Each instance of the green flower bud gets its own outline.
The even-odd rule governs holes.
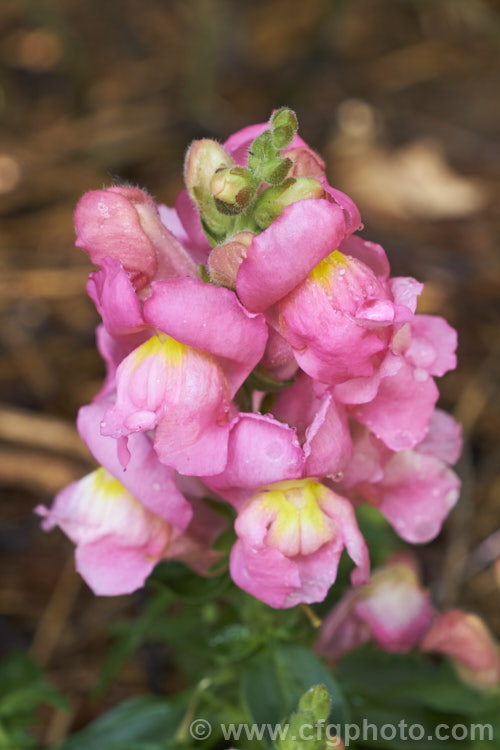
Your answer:
[[[280,185],[269,187],[260,194],[255,205],[254,217],[258,225],[261,229],[267,228],[282,212],[284,207],[300,200],[314,198],[324,198],[324,191],[319,181],[314,178],[303,178],[289,178]]]
[[[272,133],[272,142],[275,148],[281,150],[290,144],[298,129],[298,121],[294,112],[288,108],[284,107],[277,110],[272,116],[270,122]]]
[[[316,685],[308,690],[302,697],[299,704],[299,710],[304,711],[312,711],[315,722],[327,721],[330,712],[331,702],[330,695],[326,686],[324,685]]]
[[[262,165],[266,162],[273,159],[278,155],[276,149],[273,145],[271,131],[266,130],[252,142],[249,150],[248,163],[249,169],[254,173],[258,173]]]
[[[212,178],[218,169],[234,166],[234,162],[219,143],[208,139],[193,142],[186,155],[184,171],[186,185],[192,198],[198,207],[204,229],[210,240],[216,244],[232,230],[233,218],[224,215],[218,211],[210,188]]]
[[[278,157],[265,164],[261,170],[262,179],[272,184],[279,184],[285,180],[293,164],[292,160],[287,158],[283,159]]]
[[[256,190],[255,180],[250,170],[240,166],[219,168],[211,179],[211,192],[216,200],[216,204],[219,210],[223,213],[238,213],[248,206],[255,194]],[[226,204],[227,207],[219,206],[219,203]]]

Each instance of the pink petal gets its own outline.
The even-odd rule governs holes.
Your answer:
[[[103,436],[100,431],[100,426],[110,402],[98,401],[80,408],[77,420],[78,431],[95,459],[123,484],[126,489],[149,510],[167,521],[180,530],[185,529],[193,516],[191,507],[177,487],[174,470],[160,462],[154,450],[152,440],[145,433],[137,433],[128,437],[131,457],[126,470],[121,465],[117,455],[116,442],[113,438]]]
[[[113,596],[129,594],[142,587],[158,561],[150,556],[145,549],[130,547],[121,547],[107,538],[103,538],[91,544],[82,545],[76,549],[75,557],[77,570],[96,596]]]
[[[320,181],[324,190],[326,191],[335,204],[341,207],[344,214],[346,231],[346,235],[356,231],[361,227],[361,218],[358,208],[349,196],[339,190],[332,188],[328,183],[324,176]]]
[[[447,372],[456,368],[457,361],[455,352],[457,345],[457,333],[443,318],[430,315],[416,315],[411,325],[411,340],[410,345],[405,354],[406,359],[415,367],[422,369],[435,376],[442,376]]]
[[[318,263],[337,247],[345,236],[345,226],[343,213],[341,207],[321,199],[302,200],[285,207],[281,215],[263,232],[254,239],[247,251],[247,256],[240,265],[236,284],[238,295],[245,306],[253,312],[261,312],[279,300],[296,287]]]
[[[324,502],[320,502],[321,507],[327,515],[334,519],[337,524],[342,540],[351,559],[355,563],[356,567],[351,574],[351,582],[356,586],[368,582],[370,574],[370,565],[368,549],[364,538],[359,529],[352,504],[346,499],[328,490],[329,495],[334,497],[333,502],[327,497]]]
[[[395,451],[405,450],[413,447],[423,440],[427,432],[432,413],[439,394],[434,381],[428,376],[421,380],[418,372],[414,373],[411,368],[405,365],[394,376],[383,379],[375,397],[371,402],[357,406],[353,410],[354,416],[367,427],[390,448]]]
[[[215,355],[221,364],[232,395],[236,392],[263,355],[267,338],[267,327],[263,316],[249,313],[244,309],[233,292],[227,289],[207,284],[192,278],[176,278],[153,284],[152,294],[144,304],[145,317],[152,325],[180,342]]]
[[[436,457],[451,465],[456,463],[461,453],[463,444],[461,425],[449,414],[439,409],[435,409],[430,420],[429,430],[425,438],[416,448],[417,452]]]
[[[106,257],[101,260],[101,270],[90,274],[87,286],[87,293],[94,303],[103,320],[103,324],[110,335],[115,337],[138,332],[146,325],[142,314],[141,305],[129,277],[118,260]]]
[[[377,278],[385,281],[389,277],[390,271],[390,265],[386,254],[383,248],[378,244],[367,241],[357,235],[351,235],[344,240],[339,249],[343,254],[351,256],[359,260],[372,269]]]
[[[274,608],[283,608],[294,605],[287,605],[287,599],[291,592],[300,586],[300,579],[297,566],[293,561],[287,558],[275,548],[267,547],[258,548],[247,547],[241,540],[237,540],[232,549],[230,560],[230,573],[235,584],[245,591]]]
[[[294,430],[270,416],[248,413],[239,416],[232,426],[229,440],[227,465],[221,474],[203,479],[208,486],[239,505],[242,497],[246,498],[249,493],[227,492],[227,490],[248,489],[256,489],[272,483],[301,477],[304,465],[304,455]]]
[[[384,478],[377,486],[380,499],[377,506],[400,536],[408,542],[414,544],[429,542],[438,535],[445,519],[458,500],[460,485],[460,481],[454,472],[438,459],[412,451],[405,451],[395,454],[385,465]]]

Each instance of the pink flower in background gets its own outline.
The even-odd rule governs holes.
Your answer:
[[[432,416],[429,431],[425,440],[410,451],[392,452],[367,429],[352,423],[351,430],[353,437],[353,456],[344,473],[338,489],[356,502],[367,502],[378,508],[401,537],[410,543],[425,543],[437,536],[447,515],[458,499],[461,481],[448,465],[455,463],[461,451],[462,443],[460,426],[449,415],[437,409]]]
[[[357,566],[351,577],[356,584],[365,583],[369,576],[369,559],[366,544],[360,532],[350,503],[315,480],[305,479],[278,483],[262,489],[247,500],[239,512],[235,527],[238,538],[231,553],[230,570],[233,581],[244,590],[274,607],[289,608],[301,602],[308,603],[322,601],[336,577],[339,560],[344,546]]]
[[[481,618],[474,614],[464,612],[460,610],[452,610],[438,617],[423,639],[421,649],[426,652],[440,653],[450,657],[454,662],[458,672],[465,681],[478,688],[493,688],[500,685],[500,648]]]
[[[374,571],[368,584],[348,591],[324,620],[315,650],[333,663],[344,654],[371,640],[386,651],[395,652],[406,652],[415,647],[430,625],[434,615],[434,609],[430,601],[429,592],[421,586],[416,561],[411,555],[400,554],[383,566]]]

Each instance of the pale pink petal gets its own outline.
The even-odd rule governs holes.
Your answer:
[[[183,473],[198,475],[218,473],[225,467],[229,429],[229,396],[226,382],[219,365],[212,356],[166,337],[162,338],[155,336],[129,355],[119,366],[116,373],[116,401],[107,411],[101,424],[101,434],[115,438],[122,438],[136,432],[151,430],[156,427],[155,449],[161,461]]]
[[[79,546],[75,553],[76,568],[96,596],[113,596],[129,594],[142,587],[159,559],[149,556],[146,549],[130,547],[122,547],[107,538],[103,538],[92,543]]]
[[[341,473],[348,463],[352,452],[352,444],[346,415],[343,407],[335,402],[331,393],[326,393],[321,400],[319,407],[310,425],[306,431],[306,440],[304,448],[306,459],[304,474],[308,476],[315,476],[319,477],[328,476],[335,478]]]
[[[346,499],[331,491],[320,501],[320,506],[325,513],[336,522],[343,543],[351,559],[357,565],[351,574],[351,582],[356,586],[368,582],[370,574],[370,564],[368,548],[362,534],[359,529],[352,504]]]
[[[300,586],[288,594],[283,606],[287,608],[295,606],[300,603],[310,604],[323,601],[336,579],[338,567],[343,548],[343,540],[339,537],[324,545],[310,555],[300,555],[294,558],[300,578]]]
[[[351,460],[344,469],[337,488],[339,493],[344,494],[360,484],[369,483],[373,484],[377,483],[383,478],[384,466],[386,462],[392,454],[367,428],[354,420],[350,420],[350,427],[353,449]]]
[[[430,420],[429,431],[424,439],[415,449],[420,453],[424,453],[439,459],[451,465],[456,463],[461,453],[463,444],[461,425],[449,414],[439,409],[435,409]]]
[[[447,372],[456,368],[457,361],[455,352],[457,345],[457,333],[442,317],[429,315],[416,315],[411,325],[411,342],[405,353],[406,359],[416,368],[422,369],[434,376],[442,376]]]
[[[405,365],[394,376],[383,379],[379,386],[377,394],[371,402],[353,407],[353,415],[367,427],[390,448],[395,451],[405,450],[413,447],[423,440],[427,432],[432,414],[439,394],[434,381],[424,373],[425,378],[421,379],[419,371],[413,372],[409,366]]]
[[[186,528],[192,517],[192,510],[190,505],[177,487],[174,470],[160,462],[154,450],[151,438],[142,432],[129,436],[130,459],[125,471],[118,459],[116,441],[112,438],[103,436],[99,430],[110,401],[97,401],[79,409],[77,424],[79,433],[97,462],[106,468],[108,472],[118,479],[131,494],[149,510],[167,521],[177,529],[182,530]]]
[[[438,459],[412,451],[404,451],[393,455],[385,466],[383,479],[375,488],[380,498],[377,506],[400,536],[408,542],[414,544],[429,542],[438,535],[445,519],[458,500],[460,485],[460,481],[454,472]]]
[[[393,299],[395,304],[411,312],[407,315],[406,319],[411,320],[416,309],[418,296],[420,295],[423,289],[423,284],[410,277],[396,277],[390,279],[388,283],[392,293]],[[400,316],[399,320],[403,321],[403,316]]]
[[[175,209],[183,228],[189,239],[185,242],[185,246],[190,252],[196,263],[206,263],[211,246],[203,230],[198,210],[191,198],[187,189],[183,189],[178,195],[175,202]]]

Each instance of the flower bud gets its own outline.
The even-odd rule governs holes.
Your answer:
[[[216,200],[216,204],[219,211],[230,214],[238,213],[248,206],[256,191],[256,186],[252,173],[246,168],[239,166],[224,167],[217,170],[212,178],[210,186],[211,192]]]
[[[255,235],[249,231],[242,231],[231,237],[229,241],[221,245],[216,246],[211,252],[208,261],[208,270],[212,281],[219,285],[234,289],[236,288],[236,278],[239,267],[242,261],[246,256],[246,252]]]
[[[105,257],[119,260],[137,290],[142,289],[155,278],[164,278],[183,275],[197,276],[195,264],[179,242],[162,224],[156,204],[146,192],[138,188],[123,186],[114,186],[103,190],[90,191],[81,198],[76,209],[74,219],[77,237],[75,245],[87,251],[93,264],[100,265]]]
[[[303,199],[318,199],[324,197],[324,191],[320,183],[316,179],[304,178],[288,178],[282,185],[269,187],[261,193],[256,203],[255,210],[255,219],[260,228],[265,229],[281,214],[285,206],[289,205]]]
[[[422,651],[442,653],[452,658],[459,674],[468,683],[479,688],[494,688],[500,684],[500,650],[493,636],[480,617],[474,614],[464,612],[460,610],[452,610],[440,616],[427,632],[421,644]]]
[[[211,192],[211,181],[217,170],[234,166],[232,159],[218,142],[208,139],[193,141],[186,155],[184,170],[185,182],[191,197],[198,207],[204,227],[210,239],[215,240],[225,237],[232,227],[233,219],[219,212],[216,206],[214,198]]]
[[[272,116],[270,122],[272,133],[272,141],[275,148],[281,150],[290,144],[298,129],[298,121],[294,112],[287,108],[282,108],[275,111]]]
[[[316,153],[307,147],[296,147],[298,148],[289,149],[285,152],[286,157],[292,161],[292,166],[290,174],[291,177],[323,177],[325,173],[325,163]]]
[[[283,159],[278,157],[265,164],[262,168],[261,173],[264,180],[272,184],[280,184],[285,180],[292,166],[292,161],[288,158]]]

